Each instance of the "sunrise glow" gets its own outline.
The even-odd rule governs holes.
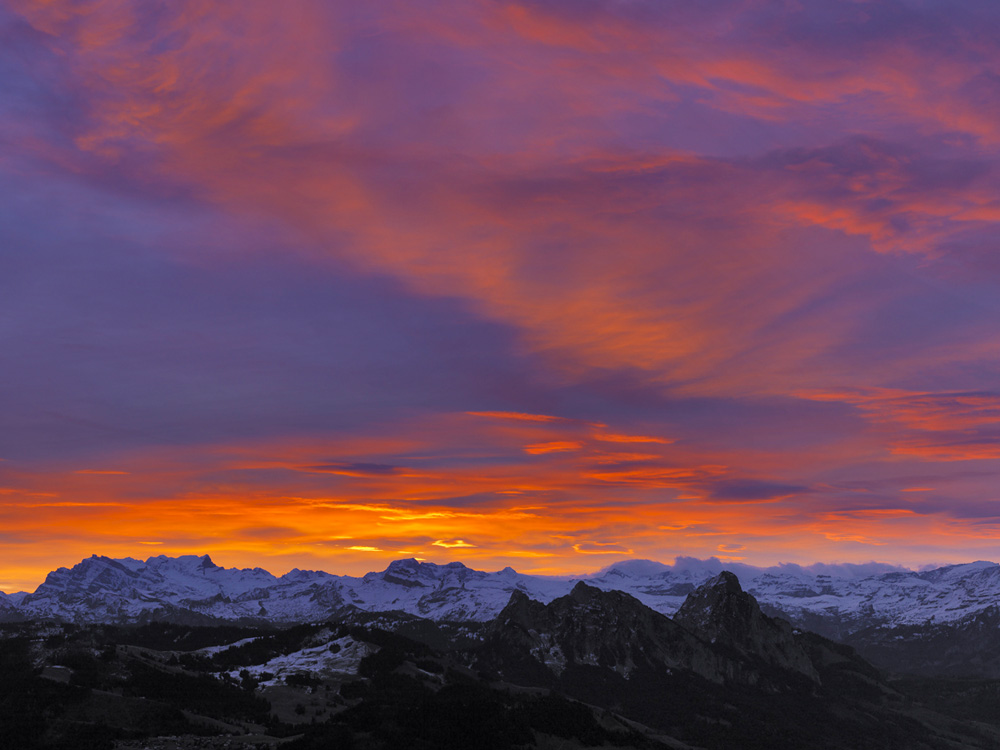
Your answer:
[[[0,10],[3,104],[0,114],[0,329],[3,413],[0,440],[0,591],[32,590],[49,571],[95,553],[114,557],[210,553],[220,565],[361,574],[401,557],[548,573],[590,572],[620,558],[720,557],[754,564],[881,561],[909,566],[1000,558],[1000,167],[1000,11],[989,5],[806,1],[792,4],[499,0],[435,2],[15,0]]]

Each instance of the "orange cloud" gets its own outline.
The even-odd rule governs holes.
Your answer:
[[[3,581],[36,582],[48,568],[91,554],[138,554],[153,528],[164,553],[211,550],[225,564],[323,565],[358,573],[403,549],[497,566],[528,557],[550,572],[575,570],[582,554],[634,554],[661,558],[713,549],[721,538],[800,561],[862,554],[854,545],[889,545],[916,560],[935,539],[994,540],[998,531],[982,520],[963,520],[912,496],[913,508],[830,513],[849,492],[823,473],[878,461],[999,459],[995,394],[887,389],[885,383],[918,382],[931,363],[992,363],[997,343],[992,318],[977,325],[984,335],[898,347],[851,347],[900,293],[894,284],[915,266],[890,264],[901,253],[932,260],[973,231],[992,231],[1000,213],[991,161],[1000,137],[1000,121],[977,86],[1000,73],[992,54],[961,56],[916,37],[866,40],[845,55],[777,23],[781,44],[739,36],[760,24],[723,23],[692,6],[681,23],[622,4],[443,3],[432,13],[409,2],[367,3],[361,21],[349,5],[308,0],[286,5],[176,0],[151,13],[127,0],[19,0],[12,5],[54,51],[67,92],[84,113],[66,122],[59,140],[26,134],[15,145],[74,179],[105,187],[110,175],[122,175],[129,190],[182,196],[249,226],[274,225],[280,252],[361,275],[391,275],[412,295],[459,299],[475,314],[511,329],[518,354],[544,362],[545,383],[631,388],[672,397],[718,397],[725,403],[821,402],[863,416],[871,430],[823,445],[766,447],[684,435],[683,425],[602,424],[547,414],[490,410],[400,418],[396,423],[322,437],[292,437],[102,456],[99,465],[124,467],[114,473],[68,465],[4,472],[0,518]],[[709,157],[655,133],[707,112],[726,128],[768,125],[773,142],[828,117],[845,118],[832,146],[734,149],[723,137]],[[901,130],[936,142],[979,144],[974,163],[947,163],[857,132],[890,135]],[[350,60],[364,40],[389,39],[377,72]],[[238,250],[222,261],[179,243],[171,251],[190,265],[239,262]],[[993,41],[968,28],[973,48]],[[388,53],[405,48],[407,65]]]
[[[539,443],[525,446],[523,450],[527,453],[536,455],[538,454],[558,452],[570,452],[579,450],[582,446],[582,443],[571,441],[553,441],[551,442]]]
[[[563,418],[554,416],[537,414],[532,414],[513,412],[468,412],[469,415],[500,419],[533,422],[550,422],[563,420]]]
[[[626,548],[619,544],[612,542],[595,542],[592,541],[573,544],[573,549],[580,554],[591,555],[602,555],[606,554],[623,555],[629,555],[633,554],[633,550]]]
[[[675,441],[660,437],[653,436],[633,435],[606,433],[598,433],[594,435],[595,439],[607,442],[628,443],[652,443],[669,444]]]
[[[844,173],[830,155],[769,167],[678,153],[630,153],[605,142],[607,109],[628,113],[676,100],[675,86],[698,86],[712,107],[792,121],[807,107],[841,104],[859,96],[878,96],[885,117],[997,141],[997,122],[955,93],[981,69],[910,46],[872,49],[849,61],[793,46],[741,44],[705,29],[697,36],[677,23],[645,23],[604,5],[589,15],[517,2],[498,5],[453,3],[431,15],[391,1],[373,6],[373,24],[433,58],[433,49],[480,50],[490,83],[465,93],[464,110],[480,127],[453,134],[428,126],[409,140],[373,144],[366,135],[400,116],[395,77],[365,88],[334,62],[351,24],[335,5],[307,0],[292,9],[190,0],[170,4],[156,29],[174,43],[160,46],[131,2],[20,2],[18,9],[68,61],[75,85],[94,113],[76,139],[75,169],[145,154],[149,179],[180,182],[237,216],[266,216],[285,223],[301,238],[301,252],[320,264],[330,254],[364,272],[393,274],[419,294],[465,297],[477,312],[515,327],[525,349],[539,353],[570,379],[609,367],[630,369],[662,387],[699,394],[773,394],[825,386],[831,373],[820,355],[835,351],[852,332],[852,322],[829,315],[809,321],[809,302],[837,287],[850,271],[833,257],[817,267],[803,263],[801,231],[823,229],[867,239],[873,249],[928,253],[967,224],[994,221],[996,185],[981,181],[935,189],[914,183],[911,160],[855,144],[869,161],[864,178]],[[511,141],[502,152],[486,137],[513,116]],[[542,254],[561,270],[558,274],[534,273]]]
[[[80,475],[72,468],[19,473],[0,507],[0,552],[18,565],[0,566],[0,577],[16,588],[34,588],[46,571],[96,553],[142,557],[151,541],[164,555],[210,552],[221,565],[262,566],[280,572],[299,566],[359,575],[404,555],[445,562],[457,559],[480,568],[496,569],[529,559],[548,572],[579,572],[582,559],[612,554],[667,560],[678,554],[705,555],[747,547],[750,562],[864,559],[870,547],[901,549],[921,539],[957,539],[962,528],[973,528],[976,540],[999,534],[983,524],[945,518],[939,509],[874,509],[870,511],[831,511],[837,502],[815,489],[806,500],[790,497],[782,484],[752,478],[753,458],[732,454],[732,464],[708,463],[693,448],[653,442],[643,461],[608,463],[609,442],[598,439],[587,421],[520,422],[513,440],[509,420],[484,420],[464,413],[426,417],[347,436],[180,447],[117,454],[114,463],[129,470],[127,475]],[[295,467],[335,459],[379,466],[398,465],[416,440],[422,447],[421,470],[358,472],[352,475],[296,471]],[[580,450],[525,455],[520,447],[532,431],[541,443],[556,438],[580,444]],[[735,493],[739,502],[713,498]]]
[[[944,461],[989,460],[1000,458],[1000,442],[995,434],[1000,425],[1000,395],[980,392],[920,392],[886,389],[866,389],[838,392],[802,394],[808,398],[821,401],[840,401],[857,407],[876,428],[887,436],[889,450],[895,455],[920,457],[927,460]]]

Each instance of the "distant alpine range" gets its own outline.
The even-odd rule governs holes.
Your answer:
[[[222,569],[208,555],[115,560],[95,556],[51,573],[35,593],[4,596],[5,625],[0,626],[0,746],[39,750],[223,749],[238,741],[293,750],[421,748],[438,750],[615,747],[638,750],[822,749],[831,750],[985,750],[1000,746],[995,679],[975,679],[999,672],[997,599],[1000,565],[981,562],[916,573],[877,566],[779,566],[768,570],[733,565],[754,594],[717,560],[680,559],[671,566],[645,561],[623,561],[584,579],[477,571],[457,562],[441,565],[408,559],[358,578],[295,570],[279,578],[261,569]],[[805,621],[819,623],[863,652],[810,631]]]
[[[780,565],[769,569],[679,557],[673,566],[645,560],[622,561],[589,576],[557,577],[523,574],[508,568],[495,572],[477,571],[457,561],[443,565],[409,559],[393,561],[385,570],[356,577],[295,569],[280,577],[261,569],[223,568],[213,563],[209,555],[114,559],[94,555],[69,568],[55,569],[33,593],[0,594],[0,621],[47,619],[80,624],[123,624],[159,621],[193,624],[233,623],[285,625],[374,613],[442,623],[484,623],[497,617],[516,591],[545,604],[570,593],[581,580],[598,590],[626,592],[657,612],[674,618],[691,591],[728,569],[769,615],[782,617],[794,625],[852,645],[873,662],[891,668],[904,663],[909,671],[1000,676],[1000,564],[977,562],[915,572],[884,565]],[[933,647],[947,638],[948,650]]]

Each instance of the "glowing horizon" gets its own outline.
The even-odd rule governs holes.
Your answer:
[[[802,568],[806,572],[817,569],[826,571],[841,568],[846,577],[874,575],[899,571],[919,572],[949,566],[935,563],[914,567],[871,561],[864,563],[819,562],[808,564],[782,562],[769,565],[756,565],[744,562],[739,558],[730,558],[720,554],[701,558],[679,555],[668,561],[629,557],[617,558],[613,556],[598,567],[569,571],[530,567],[522,567],[514,570],[518,574],[567,579],[594,577],[609,569],[628,562],[654,563],[668,567],[684,569],[694,564],[718,566],[720,570],[730,570],[742,575],[748,568],[759,570]],[[151,554],[138,557],[116,557],[96,554],[58,566],[67,569],[84,562],[91,557],[102,557],[114,560],[133,560],[144,564],[159,557],[209,557],[216,566],[229,569],[252,569],[261,567],[220,564],[220,556],[206,552],[189,551],[178,555]],[[455,562],[466,563],[460,559],[436,560],[411,556],[407,557],[394,557],[383,566],[365,567],[363,562],[355,562],[349,565],[351,570],[333,570],[313,569],[339,576],[362,577],[367,574],[383,572],[395,561],[414,559],[420,563],[429,563],[442,566]],[[489,573],[497,573],[514,566],[465,565],[469,568]],[[14,588],[6,581],[0,590],[6,593],[33,593],[38,586]],[[304,570],[296,567],[284,567],[275,569],[263,569],[279,578],[295,569]],[[985,562],[996,565],[1000,563],[989,561],[977,560],[970,563]],[[150,548],[150,553],[157,550]]]
[[[0,590],[34,587],[48,571],[94,554],[117,557],[208,552],[230,566],[368,572],[400,556],[554,572],[595,569],[611,558],[724,557],[753,564],[878,561],[911,567],[1000,557],[1000,255],[1000,9],[988,3],[804,2],[789,4],[504,0],[345,4],[303,0],[278,5],[194,0],[15,0],[1,9],[0,202]]]

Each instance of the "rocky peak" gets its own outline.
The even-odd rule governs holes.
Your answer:
[[[519,628],[525,632],[537,626],[538,622],[544,611],[545,606],[539,602],[531,599],[522,591],[515,589],[511,594],[508,604],[504,607],[492,623],[489,629],[490,633],[497,633],[505,628],[514,627]]]
[[[721,593],[728,594],[741,594],[743,591],[738,578],[735,574],[725,569],[713,578],[706,582],[706,585]]]
[[[582,581],[578,581],[570,592],[569,596],[574,602],[583,603],[587,603],[592,602],[606,592],[604,592],[600,589],[589,585]]]
[[[755,599],[743,590],[737,577],[729,571],[723,571],[700,586],[689,594],[674,617],[675,621],[704,635],[717,636],[720,630],[736,636],[745,631],[757,617],[762,615]]]
[[[584,666],[606,668],[626,678],[637,669],[659,670],[677,668],[692,670],[711,680],[723,681],[724,673],[721,661],[693,636],[664,616],[650,609],[633,597],[620,591],[604,591],[580,581],[570,593],[545,604],[531,599],[521,591],[514,591],[507,605],[486,631],[484,657],[494,666],[510,675],[510,669],[537,684],[545,682],[541,674],[560,675],[567,669]]]
[[[766,616],[753,596],[743,590],[737,577],[729,571],[723,571],[690,593],[675,616],[674,621],[712,643],[731,648],[750,659],[759,660],[782,669],[800,672],[818,683],[819,676],[806,651],[796,640],[791,627],[786,621]]]

